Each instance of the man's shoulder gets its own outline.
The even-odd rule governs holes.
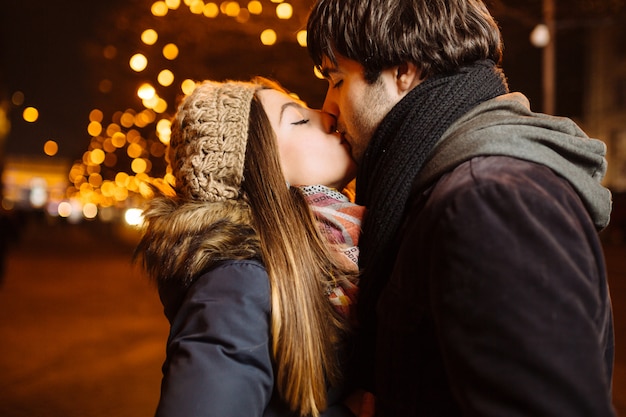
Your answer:
[[[508,156],[478,156],[461,163],[448,172],[443,174],[433,183],[425,188],[414,188],[409,205],[408,216],[412,216],[426,208],[436,212],[455,202],[470,200],[496,198],[514,194],[519,198],[539,193],[553,196],[559,195],[577,199],[575,192],[567,180],[559,176],[548,167],[532,162]]]
[[[513,157],[492,155],[493,156],[480,156],[472,158],[456,166],[453,170],[441,176],[433,185],[433,189],[446,193],[462,190],[467,190],[474,187],[485,187],[503,185],[514,188],[524,187],[530,184],[551,187],[560,187],[566,185],[566,181],[549,168],[537,163]]]

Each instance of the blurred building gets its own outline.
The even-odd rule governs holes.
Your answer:
[[[588,134],[604,141],[607,145],[608,172],[604,183],[616,193],[626,192],[626,47],[626,27],[622,25],[599,25],[588,30],[588,55],[586,61],[588,76],[585,81],[584,120],[584,125]]]
[[[5,210],[21,210],[44,209],[57,215],[58,211],[58,205],[65,199],[68,186],[69,161],[57,158],[7,155],[4,160],[4,168],[2,173],[3,195],[2,204]]]

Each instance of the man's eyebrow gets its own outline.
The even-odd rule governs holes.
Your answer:
[[[283,113],[284,113],[286,109],[290,107],[294,107],[299,109],[303,109],[304,107],[299,103],[295,101],[286,101],[281,107],[279,117],[279,123],[282,122]]]

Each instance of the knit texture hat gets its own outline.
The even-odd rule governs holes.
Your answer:
[[[168,156],[176,182],[175,186],[178,194],[183,198],[211,202],[223,201],[237,199],[240,194],[248,134],[250,106],[254,93],[262,87],[258,85],[245,82],[231,81],[223,83],[205,81],[197,86],[193,92],[186,97],[180,105],[173,122]]]

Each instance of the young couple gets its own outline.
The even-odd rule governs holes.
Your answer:
[[[534,113],[522,93],[510,93],[500,67],[502,44],[498,27],[481,0],[369,0],[317,0],[307,26],[309,54],[330,83],[322,111],[312,110],[269,81],[202,83],[181,103],[173,124],[169,158],[176,181],[174,193],[157,196],[146,210],[147,229],[138,249],[148,273],[158,282],[165,313],[171,325],[157,416],[463,416],[613,416],[611,389],[614,349],[611,306],[602,249],[597,232],[609,223],[611,193],[600,184],[606,169],[604,143],[587,137],[571,120]],[[338,192],[356,176],[356,205]]]

